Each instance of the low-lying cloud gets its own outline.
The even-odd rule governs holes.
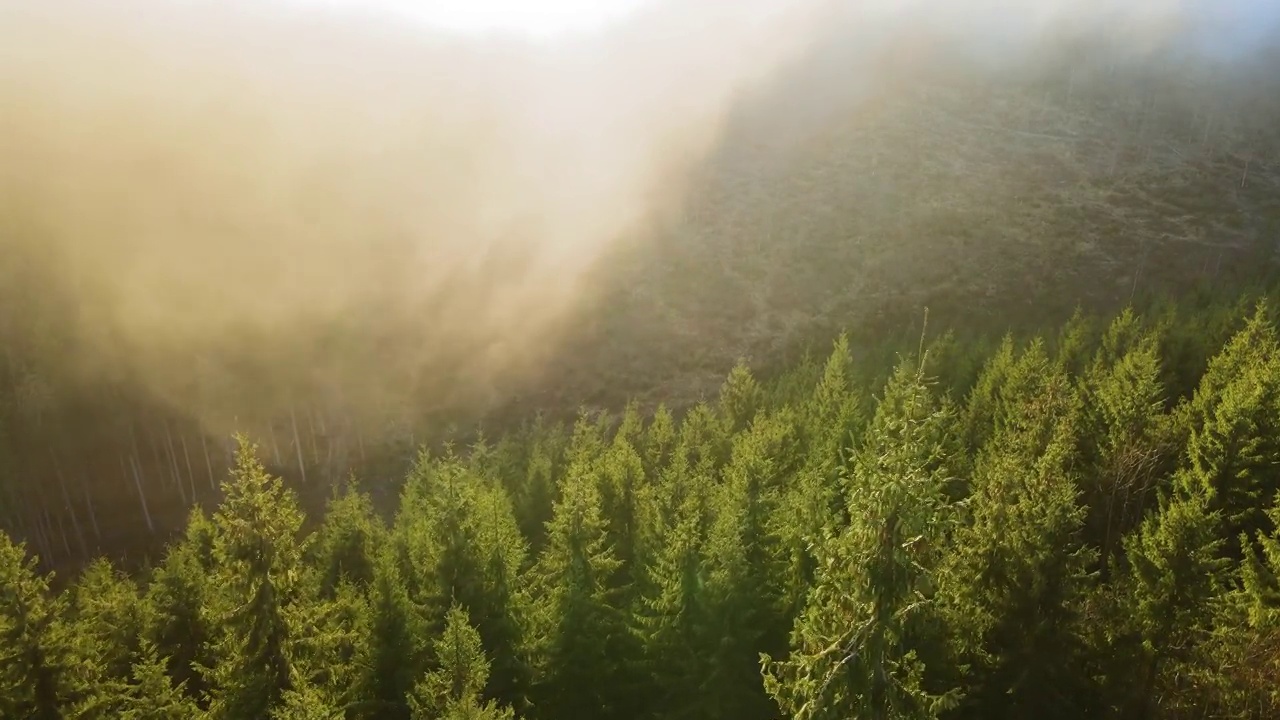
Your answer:
[[[1045,36],[1104,29],[1127,34],[1138,47],[1193,30],[1206,4],[1166,1],[1014,2],[1010,0],[871,2],[761,0],[652,2],[616,27],[556,43],[450,35],[375,12],[282,1],[0,0],[0,249],[48,263],[59,282],[47,290],[72,300],[77,372],[124,374],[221,432],[248,403],[267,413],[284,411],[299,393],[331,392],[392,404],[403,382],[435,384],[444,393],[480,389],[547,356],[563,324],[586,301],[580,281],[618,238],[643,233],[653,217],[679,204],[687,172],[711,150],[736,97],[841,28],[855,42],[885,42],[918,29],[1026,58]],[[1246,19],[1250,8],[1274,20],[1265,6],[1238,2]],[[256,390],[230,393],[252,375]],[[832,72],[832,82],[853,82],[847,74]]]

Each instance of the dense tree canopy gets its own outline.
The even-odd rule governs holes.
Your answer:
[[[0,716],[7,718],[438,718],[474,720],[844,718],[1270,718],[1280,711],[1280,441],[1280,346],[1270,304],[1261,303],[1091,318],[1081,315],[1042,337],[924,339],[885,367],[864,359],[888,354],[839,338],[828,356],[761,380],[742,364],[731,371],[718,398],[677,412],[631,405],[617,418],[583,412],[570,429],[541,419],[497,440],[420,452],[388,519],[357,482],[335,485],[325,516],[309,524],[295,494],[263,465],[264,451],[241,437],[217,508],[192,511],[186,530],[151,567],[133,575],[98,559],[69,582],[42,571],[29,549],[0,534]],[[1185,330],[1228,312],[1230,332],[1198,335],[1209,347],[1192,347]]]

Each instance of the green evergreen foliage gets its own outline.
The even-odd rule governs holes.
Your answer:
[[[1177,674],[1179,664],[1187,661],[1202,633],[1208,628],[1212,615],[1207,611],[1210,602],[1221,592],[1226,562],[1219,556],[1222,544],[1221,519],[1202,495],[1168,500],[1157,514],[1152,514],[1126,542],[1127,555],[1133,570],[1128,586],[1132,599],[1131,616],[1142,641],[1145,659],[1134,704],[1142,711],[1147,711],[1170,676]]]
[[[824,360],[807,357],[782,374],[754,376],[742,363],[730,371],[715,402],[647,413],[633,402],[618,416],[581,413],[571,430],[539,418],[513,433],[419,454],[405,481],[392,522],[382,520],[379,485],[336,487],[322,518],[307,524],[296,497],[242,438],[218,508],[192,511],[185,531],[147,572],[131,576],[102,559],[60,585],[19,545],[0,534],[0,718],[470,719],[773,720],[1068,718],[1262,720],[1280,715],[1280,339],[1268,306],[1252,299],[1094,317],[1079,311],[1060,329],[996,339],[945,334],[889,368],[878,362],[907,341],[853,351],[842,335]]]
[[[395,529],[397,540],[406,551],[413,580],[409,597],[423,608],[428,629],[442,629],[447,611],[455,602],[466,607],[488,650],[496,659],[492,688],[498,698],[511,705],[520,706],[528,689],[528,670],[525,656],[529,619],[529,605],[520,588],[528,550],[505,491],[500,484],[477,476],[451,455],[437,460],[423,453],[412,473],[404,494]]]
[[[1134,528],[1154,502],[1157,483],[1172,471],[1182,432],[1174,417],[1163,413],[1166,401],[1157,337],[1150,334],[1130,339],[1122,349],[1120,337],[1133,332],[1131,312],[1118,318],[1109,329],[1091,366],[1081,382],[1085,426],[1079,434],[1085,467],[1084,500],[1089,509],[1088,532],[1100,551],[1103,578],[1107,577],[1121,549],[1119,540]]]
[[[400,567],[390,550],[379,554],[369,594],[369,620],[357,659],[360,674],[356,681],[358,704],[356,715],[360,717],[393,719],[407,717],[409,708],[404,702],[426,660],[415,639],[424,634],[422,615],[411,601],[400,574]]]
[[[628,716],[628,708],[624,704],[629,688],[623,688],[628,668],[625,661],[634,657],[630,651],[630,637],[618,600],[615,577],[620,565],[607,540],[607,530],[597,486],[588,467],[581,447],[566,476],[548,531],[548,543],[535,568],[542,602],[535,608],[536,634],[535,641],[539,678],[534,689],[537,718]]]
[[[206,574],[199,557],[201,550],[188,534],[188,539],[171,547],[160,565],[154,571],[145,597],[149,608],[148,625],[144,633],[144,642],[151,643],[165,660],[170,678],[191,698],[201,698],[208,687],[201,668],[212,667],[213,662],[209,642],[214,635],[207,601],[210,591]]]
[[[320,592],[324,597],[332,597],[340,583],[347,582],[365,588],[373,579],[376,549],[386,542],[386,531],[373,509],[369,496],[358,491],[349,483],[338,490],[329,502],[324,521],[317,533],[311,548],[310,564],[321,569]]]
[[[484,654],[479,633],[468,622],[468,613],[462,608],[455,605],[447,614],[444,630],[433,644],[433,653],[436,669],[429,672],[415,687],[409,699],[412,720],[508,720],[513,717],[512,710],[482,699],[489,674],[489,663]]]
[[[134,583],[103,559],[97,559],[89,565],[70,591],[70,630],[76,638],[76,675],[87,692],[76,711],[82,714],[103,716],[122,713],[132,668],[141,658],[140,641],[144,624],[141,599]]]
[[[66,624],[66,600],[49,594],[49,578],[37,572],[35,558],[29,557],[24,546],[14,544],[0,532],[0,712],[0,716],[38,720],[59,720],[83,691],[76,681],[76,655],[85,651],[82,640],[75,638]]]
[[[818,577],[792,633],[791,655],[782,661],[765,661],[766,687],[787,716],[803,720],[861,717],[877,719],[935,717],[955,702],[954,691],[933,692],[926,686],[920,650],[934,639],[927,637],[939,555],[951,513],[945,491],[950,476],[947,460],[952,410],[933,396],[920,369],[903,362],[890,380],[865,438],[849,467],[849,526],[827,543],[820,553]]]
[[[195,720],[203,714],[181,684],[174,685],[169,672],[170,663],[159,654],[155,644],[144,640],[139,648],[138,659],[130,669],[133,681],[119,714],[121,720]]]
[[[945,581],[953,629],[971,644],[965,649],[970,670],[963,714],[978,717],[1084,717],[1093,712],[1089,682],[1079,674],[1084,647],[1076,632],[1092,554],[1080,537],[1086,510],[1078,502],[1076,442],[1081,409],[1067,377],[1054,369],[1038,344],[1032,346],[1021,363],[1032,364],[1040,380],[1039,386],[1007,407],[1005,424],[988,441],[976,459],[970,497],[964,502],[968,521],[956,531]]]
[[[280,478],[269,476],[255,454],[256,448],[240,437],[232,478],[224,484],[225,499],[213,517],[215,570],[214,625],[219,634],[213,645],[215,663],[208,674],[212,698],[210,712],[214,718],[264,717],[279,707],[285,692],[292,689],[292,646],[301,627],[291,624],[288,611],[299,595],[304,547],[301,531],[303,516],[292,493],[284,488]]]
[[[1265,528],[1264,511],[1274,502],[1278,486],[1274,478],[1280,462],[1280,345],[1266,305],[1261,303],[1246,325],[1210,363],[1189,406],[1191,428],[1186,447],[1186,467],[1174,480],[1179,492],[1190,495],[1203,494],[1209,499],[1211,508],[1221,511],[1225,535],[1233,546],[1238,533],[1252,533]]]

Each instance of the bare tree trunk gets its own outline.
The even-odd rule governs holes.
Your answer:
[[[164,420],[165,436],[165,440],[171,467],[184,499],[184,504],[194,503],[196,499],[194,483],[190,478],[190,472],[187,479],[190,486],[191,494],[189,502],[186,497],[186,492],[183,488],[183,479],[181,475],[181,469],[176,454],[176,449],[175,445],[172,441],[172,434],[170,429],[168,420]]]
[[[207,470],[210,489],[216,491],[216,484],[210,456],[207,445],[207,438],[203,432],[200,435],[203,452]]]
[[[162,457],[159,444],[153,431],[148,431],[143,427],[144,432],[152,453],[154,467],[159,474],[160,482],[158,487],[164,491],[166,487],[164,481],[167,476],[171,484],[177,487],[182,498],[182,503],[186,505],[185,490],[173,474],[172,468]],[[141,458],[140,454],[135,453],[134,462],[141,475]]]
[[[309,408],[306,413],[306,415],[310,435],[311,455],[313,462],[319,462],[319,457],[318,448],[316,438],[316,428],[312,412]]]
[[[141,475],[135,455],[130,455],[129,458],[133,473],[133,478],[147,525],[150,532],[154,534],[155,530],[149,511],[142,482]]]
[[[278,468],[281,464],[279,446],[274,431],[273,424],[269,422],[268,425],[268,433],[272,448],[274,463]]]
[[[290,413],[292,429],[298,465],[302,478],[303,482],[307,483],[306,471],[298,430],[298,426],[296,420],[296,413],[291,405]]]
[[[52,529],[54,524],[54,518],[57,517],[57,528],[62,545],[67,557],[71,557],[72,553],[65,529],[59,516],[54,516],[49,512],[48,503],[42,502],[45,521],[47,527]]]
[[[42,509],[38,508],[34,511],[32,526],[34,531],[34,538],[40,554],[46,563],[52,564],[54,556],[53,548],[50,531],[45,526],[43,521],[44,514]]]
[[[101,533],[91,495],[89,491],[88,484],[82,480],[82,490],[97,543],[101,544]]]
[[[181,447],[183,451],[185,464],[188,474],[188,479],[190,486],[193,502],[196,498],[196,490],[194,482],[194,474],[192,465],[189,454],[188,446],[185,439],[185,435],[180,432],[179,436]]]
[[[55,475],[58,481],[65,509],[70,515],[75,536],[83,557],[87,558],[89,554],[86,542],[66,485],[65,479],[60,467],[56,452],[50,446],[49,451],[54,465]]]

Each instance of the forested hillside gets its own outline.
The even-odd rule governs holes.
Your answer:
[[[135,339],[94,314],[102,305],[73,278],[16,192],[0,210],[0,240],[18,239],[0,257],[0,526],[42,548],[44,562],[71,570],[101,552],[137,564],[179,531],[192,504],[217,502],[217,484],[232,462],[231,432],[244,431],[256,440],[271,471],[283,475],[312,513],[322,509],[327,486],[355,471],[385,511],[417,445],[453,438],[468,442],[478,421],[494,431],[518,425],[537,412],[567,420],[582,406],[617,412],[627,401],[682,410],[714,394],[725,371],[739,359],[770,375],[847,328],[863,340],[856,352],[900,341],[928,305],[938,324],[963,335],[1034,330],[1066,319],[1078,305],[1097,313],[1206,285],[1230,293],[1273,272],[1280,213],[1279,59],[1264,48],[1239,59],[1189,55],[1176,43],[1141,54],[1118,42],[1057,43],[1025,63],[1005,65],[953,52],[929,36],[863,42],[837,26],[823,42],[736,102],[713,152],[694,169],[679,203],[614,246],[588,274],[580,303],[537,342],[505,330],[496,338],[465,333],[526,262],[517,243],[438,287],[422,279],[418,304],[402,303],[390,278],[369,290],[370,301],[339,313],[290,317],[282,327],[244,319],[211,333],[171,324]],[[392,264],[413,257],[415,237],[398,235],[380,247]],[[193,276],[212,286],[236,287],[238,276],[207,271]],[[262,253],[229,251],[226,262],[253,268]]]
[[[555,42],[468,36],[418,26],[377,3],[117,0],[0,1],[0,718],[703,720],[1268,719],[1280,716],[1280,11],[1256,0],[879,2],[659,0],[618,26]]]
[[[682,410],[580,416],[571,426],[536,420],[507,435],[418,454],[392,517],[382,517],[358,487],[336,485],[322,520],[308,523],[294,493],[262,466],[263,449],[241,438],[219,504],[192,511],[184,533],[153,566],[132,577],[100,560],[72,579],[44,574],[26,546],[0,538],[0,709],[5,718],[726,718],[1271,718],[1280,712],[1276,681],[1280,667],[1280,485],[1280,343],[1273,297],[1249,296],[1228,303],[1188,299],[1106,317],[1080,312],[1064,326],[1003,338],[944,333],[918,317],[905,344],[860,348],[842,336],[825,356],[806,359],[763,381],[740,365],[724,381],[716,399]]]

